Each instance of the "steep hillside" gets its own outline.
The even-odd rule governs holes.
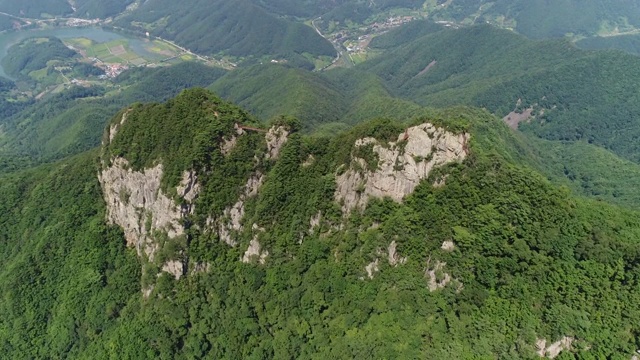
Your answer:
[[[78,54],[64,45],[60,39],[52,37],[30,38],[12,46],[8,49],[7,54],[2,60],[2,66],[6,74],[15,78],[26,78],[30,72],[46,68],[48,63],[75,57]]]
[[[405,120],[422,113],[423,109],[415,103],[394,97],[387,89],[379,78],[374,75],[365,72],[343,69],[337,69],[323,73],[314,73],[278,65],[262,65],[231,72],[213,83],[209,88],[224,99],[235,102],[246,108],[259,117],[266,120],[278,115],[286,114],[300,119],[305,131],[315,130],[329,123],[339,123],[353,125],[364,120],[375,118],[389,118],[399,120]]]
[[[221,97],[234,102],[249,110],[254,114],[264,119],[269,119],[277,115],[286,114],[297,117],[303,121],[305,128],[309,130],[324,122],[338,121],[347,109],[347,101],[335,86],[320,75],[302,70],[276,65],[259,65],[230,72],[212,84],[209,88]]]
[[[285,54],[291,52],[300,54],[307,53],[317,56],[336,56],[333,46],[312,28],[302,24],[279,18],[268,13],[248,0],[234,0],[230,1],[214,0],[191,0],[179,2],[164,0],[152,0],[144,3],[130,14],[117,21],[119,25],[133,29],[143,33],[147,31],[154,35],[173,40],[179,44],[197,53],[205,54],[224,53],[235,56],[256,56]]]
[[[118,91],[104,92],[108,89],[97,87],[86,88],[75,87],[38,102],[28,104],[26,108],[0,120],[0,174],[5,168],[5,163],[10,168],[14,158],[25,158],[26,163],[36,163],[60,159],[65,156],[77,154],[92,148],[99,144],[103,127],[118,110],[127,105],[136,102],[162,101],[174,96],[183,89],[195,86],[207,86],[225,73],[223,69],[213,68],[195,63],[185,63],[171,67],[156,69],[137,69],[121,75],[117,80]]]
[[[99,341],[101,333],[115,326],[123,308],[139,296],[140,265],[134,253],[126,249],[121,230],[106,226],[104,222],[105,205],[101,198],[100,186],[96,178],[95,151],[56,164],[1,177],[0,186],[0,211],[3,215],[0,220],[0,286],[2,290],[0,309],[3,319],[0,323],[0,351],[4,357],[18,359],[56,357],[75,358],[96,358],[94,354],[79,355],[91,344]]]
[[[87,18],[105,18],[117,15],[125,11],[127,6],[135,2],[135,0],[74,0],[74,7],[75,15]]]
[[[378,74],[392,90],[401,96],[428,106],[447,106],[462,104],[484,107],[505,118],[511,114],[524,114],[519,121],[521,129],[547,139],[558,140],[583,140],[603,147],[629,160],[640,163],[640,152],[634,139],[640,135],[640,125],[636,120],[640,112],[640,81],[640,58],[617,52],[597,52],[580,50],[566,41],[531,41],[521,36],[485,25],[456,30],[445,30],[424,36],[393,51],[363,64],[361,69]]]
[[[531,165],[548,175],[551,180],[560,184],[564,182],[578,194],[633,208],[640,209],[640,195],[637,190],[640,186],[640,166],[636,163],[620,158],[611,152],[602,148],[583,141],[567,142],[552,141],[529,138],[530,145],[539,161]]]
[[[588,2],[577,0],[549,1],[543,0],[484,0],[480,1],[460,0],[438,1],[440,5],[433,8],[435,12],[431,17],[474,23],[478,23],[486,21],[513,28],[518,32],[533,38],[563,37],[567,34],[576,34],[589,36],[608,31],[617,32],[640,27],[640,4],[632,0],[593,0]]]
[[[306,137],[296,132],[297,122],[282,118],[264,127],[236,107],[203,90],[189,90],[164,104],[133,105],[122,110],[112,121],[104,136],[101,154],[90,153],[55,165],[3,177],[0,186],[2,217],[0,225],[0,276],[3,298],[0,307],[0,351],[12,358],[62,357],[69,358],[431,358],[534,358],[538,352],[549,357],[630,357],[637,349],[640,290],[640,224],[636,213],[574,198],[514,161],[528,155],[505,125],[485,111],[461,109],[436,112],[405,127],[386,121],[367,122],[334,138]]]
[[[0,0],[0,11],[16,16],[23,17],[35,18],[55,16],[68,15],[73,12],[72,8],[68,1],[64,0],[49,0],[45,1],[35,0],[25,0],[21,1],[7,0]]]
[[[625,51],[635,55],[640,55],[640,35],[636,34],[632,34],[630,35],[624,35],[604,37],[598,37],[586,38],[576,42],[576,45],[584,49],[599,50],[603,49],[608,50],[617,49]]]

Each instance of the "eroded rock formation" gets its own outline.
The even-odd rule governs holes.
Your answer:
[[[433,168],[457,161],[461,161],[466,158],[469,135],[465,133],[455,134],[426,123],[406,129],[405,133],[400,134],[396,142],[383,143],[373,138],[364,138],[356,141],[355,148],[371,147],[373,157],[378,159],[376,169],[368,169],[369,165],[365,159],[355,156],[352,163],[344,173],[336,176],[337,186],[334,199],[342,203],[343,213],[348,214],[355,208],[363,209],[372,197],[378,198],[389,197],[396,201],[400,201],[406,196],[412,193],[420,181],[428,177]]]
[[[570,350],[573,343],[575,339],[571,337],[564,336],[563,338],[547,346],[547,339],[537,339],[536,344],[538,350],[537,354],[541,357],[546,357],[552,359],[556,358],[562,351],[566,350]]]
[[[182,179],[176,190],[179,196],[185,200],[185,206],[179,205],[161,190],[160,183],[163,173],[163,168],[161,164],[141,171],[133,171],[125,158],[115,158],[108,167],[104,168],[99,174],[99,179],[103,189],[103,195],[107,205],[106,214],[108,223],[120,226],[123,230],[128,245],[136,248],[139,255],[145,255],[149,261],[153,261],[155,255],[161,245],[155,239],[155,233],[160,232],[166,234],[168,239],[173,239],[184,234],[185,229],[180,220],[194,211],[192,204],[199,192],[197,177],[193,171],[185,171]],[[184,272],[184,266],[182,262],[177,260],[170,260],[163,266],[163,270],[168,272],[179,278]]]

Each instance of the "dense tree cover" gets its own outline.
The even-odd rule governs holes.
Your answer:
[[[419,38],[445,29],[445,27],[430,20],[415,20],[404,25],[375,37],[371,41],[369,46],[375,49],[388,50],[394,49],[411,42]]]
[[[443,6],[436,7],[431,16],[435,18],[453,19],[457,21],[470,20],[478,23],[485,20],[498,23],[504,23],[515,22],[515,28],[518,32],[533,38],[562,37],[569,33],[585,35],[590,36],[603,29],[630,26],[640,27],[640,5],[634,0],[595,0],[587,2],[576,0],[553,1],[539,0],[455,0]]]
[[[560,142],[529,138],[540,160],[538,168],[548,174],[552,180],[557,181],[565,179],[571,181],[568,185],[578,193],[610,202],[637,208],[640,203],[640,198],[637,190],[640,186],[640,168],[638,164],[621,158],[602,148],[583,141],[569,142]]]
[[[397,119],[405,119],[422,112],[421,108],[416,104],[393,97],[380,80],[374,75],[359,71],[338,69],[323,73],[314,73],[279,65],[255,66],[231,72],[213,83],[209,88],[224,99],[234,102],[246,108],[264,120],[283,114],[294,116],[302,121],[304,130],[309,131],[323,124],[339,122],[352,125],[358,122],[376,117],[385,117]]]
[[[75,0],[75,15],[76,15],[88,18],[105,18],[117,15],[123,12],[128,5],[132,4],[135,0]]]
[[[6,78],[0,77],[0,129],[4,121],[3,120],[13,115],[33,103],[33,101],[29,100],[23,100],[19,101],[15,99],[10,95],[17,90],[16,84],[12,81]],[[2,135],[2,131],[0,131],[0,138]]]
[[[223,157],[218,144],[236,120],[252,121],[244,112],[204,91],[191,90],[164,104],[136,105],[105,154],[127,156],[135,170],[161,161],[166,167],[165,190],[176,183],[175,173],[196,167],[202,187],[189,228],[187,245],[182,248],[191,270],[196,263],[208,262],[210,271],[186,275],[177,281],[161,273],[148,300],[140,292],[140,265],[129,249],[125,251],[121,232],[103,225],[104,209],[95,177],[94,152],[60,163],[4,177],[0,183],[1,209],[7,215],[0,220],[0,276],[4,299],[1,303],[0,350],[12,358],[56,357],[77,358],[417,358],[534,358],[536,338],[554,341],[568,335],[575,338],[572,350],[562,354],[567,359],[630,357],[638,346],[640,306],[640,224],[637,213],[577,199],[516,162],[527,154],[518,152],[518,138],[488,112],[461,108],[435,112],[415,122],[429,121],[452,130],[471,132],[470,157],[462,163],[438,170],[401,204],[388,200],[373,200],[365,210],[344,218],[333,198],[336,169],[347,161],[355,140],[361,137],[396,138],[404,127],[389,121],[366,122],[332,139],[291,134],[278,160],[255,165],[264,150],[263,135],[254,132],[240,138],[235,150]],[[206,219],[235,201],[245,180],[256,169],[267,175],[258,196],[247,201],[239,245],[232,248],[220,242],[216,233],[206,231]],[[238,261],[254,234],[269,253],[265,265]],[[451,276],[456,281],[431,293],[425,273],[436,261],[447,262],[436,277]],[[407,263],[390,266],[387,261],[387,248],[393,240]],[[380,270],[369,280],[363,267],[378,258]],[[310,232],[309,219],[320,211],[323,217],[319,227]],[[454,241],[455,250],[448,252],[441,249],[442,241]],[[446,174],[445,187],[430,185]],[[253,222],[266,230],[255,235],[251,229]]]
[[[609,50],[616,49],[623,50],[635,55],[640,55],[640,36],[636,34],[637,35],[625,35],[602,37],[594,37],[586,38],[576,42],[576,45],[582,48],[594,50],[609,49]]]
[[[172,67],[153,69],[134,69],[119,76],[116,82],[121,88],[120,92],[104,94],[104,90],[98,87],[88,88],[75,87],[33,105],[2,121],[4,137],[0,137],[0,158],[12,157],[18,154],[23,157],[30,157],[32,163],[50,161],[91,149],[99,144],[103,128],[110,118],[122,108],[135,102],[162,101],[174,96],[183,89],[195,86],[206,86],[224,74],[225,70],[209,67],[195,63],[184,63]],[[0,167],[0,174],[5,168]]]
[[[134,252],[126,249],[120,230],[104,225],[104,206],[96,176],[95,151],[57,164],[2,177],[0,184],[0,210],[3,215],[0,221],[0,287],[2,291],[0,331],[0,352],[8,358],[46,358],[78,357],[78,352],[100,339],[102,333],[115,325],[121,311],[129,301],[135,301],[139,293],[139,278],[140,268]]]
[[[72,68],[73,73],[85,78],[92,76],[97,76],[106,74],[104,70],[100,68],[90,64],[79,62],[74,64]]]
[[[72,13],[72,9],[68,1],[64,0],[49,0],[45,1],[37,0],[24,0],[20,1],[8,0],[0,0],[0,11],[19,17],[26,17],[35,18],[68,15]]]
[[[27,76],[30,72],[47,67],[48,62],[54,60],[65,60],[77,56],[76,52],[66,47],[59,38],[52,37],[42,38],[28,38],[14,45],[9,48],[6,56],[2,60],[2,65],[5,72],[9,75],[17,78]]]
[[[274,55],[292,52],[299,53],[309,53],[315,56],[321,55],[334,56],[335,52],[332,45],[318,34],[311,27],[274,16],[247,0],[222,1],[218,0],[192,0],[180,2],[164,0],[147,1],[130,14],[117,21],[119,25],[150,32],[155,35],[170,39],[197,53],[210,54],[222,52],[235,56],[265,55],[269,54]]]
[[[516,108],[520,111],[532,105],[537,120],[520,127],[545,138],[556,140],[583,140],[605,147],[618,155],[636,162],[640,161],[640,156],[635,139],[640,129],[636,119],[640,113],[639,98],[640,58],[614,51],[583,51],[565,41],[531,41],[519,35],[485,25],[455,30],[447,30],[424,36],[387,54],[362,64],[364,70],[378,74],[396,94],[428,106],[447,106],[463,104],[485,107],[503,117]],[[519,99],[522,106],[516,107]]]
[[[127,110],[127,124],[131,119],[131,124],[120,128],[117,137],[104,148],[103,161],[109,161],[114,157],[124,157],[129,161],[133,169],[149,168],[159,161],[163,164],[167,189],[178,184],[185,164],[196,166],[198,170],[204,170],[209,159],[215,157],[214,142],[221,142],[224,135],[230,135],[235,124],[254,126],[259,125],[248,114],[239,108],[223,101],[204,89],[198,88],[184,91],[178,96],[164,103],[137,104]],[[114,120],[122,117],[115,116]]]
[[[230,72],[212,84],[209,88],[223,98],[237,103],[263,119],[267,119],[282,114],[287,114],[296,116],[303,120],[306,129],[312,129],[317,123],[338,121],[341,115],[347,111],[347,101],[341,92],[334,85],[319,74],[278,65],[268,65],[258,65]]]
[[[324,20],[351,21],[359,23],[364,21],[369,17],[391,8],[408,8],[417,9],[421,8],[424,2],[421,0],[381,0],[373,2],[362,0],[336,0],[330,1],[308,0],[301,1],[289,0],[252,0],[257,4],[269,11],[279,14],[300,17],[312,18],[321,16]]]
[[[279,14],[300,17],[306,17],[308,18],[321,15],[332,9],[350,1],[348,0],[336,0],[332,1],[304,0],[253,0],[253,2],[259,5],[268,11]]]

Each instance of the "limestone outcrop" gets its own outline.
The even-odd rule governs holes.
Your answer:
[[[281,149],[288,139],[289,132],[286,128],[282,126],[276,127],[271,127],[266,134],[265,138],[267,145],[267,151],[266,155],[265,155],[267,159],[274,159],[278,158]]]
[[[356,209],[363,209],[371,198],[378,198],[389,197],[396,201],[400,201],[406,196],[412,193],[421,180],[425,179],[435,167],[466,159],[469,135],[465,133],[455,134],[434,126],[428,122],[420,125],[408,128],[404,133],[400,134],[395,142],[384,143],[372,138],[365,138],[357,140],[354,146],[356,150],[370,148],[372,152],[371,157],[377,158],[377,165],[373,170],[364,158],[352,156],[352,162],[347,170],[336,176],[337,187],[334,196],[336,200],[342,204],[343,213],[347,214]]]
[[[379,260],[380,259],[374,259],[376,260],[368,264],[365,268],[365,270],[369,279],[373,279],[375,273],[379,272],[379,266],[378,268]]]
[[[258,172],[249,177],[244,187],[244,190],[235,204],[226,208],[223,212],[223,216],[217,223],[218,234],[220,239],[231,246],[236,246],[237,242],[234,236],[232,236],[234,232],[238,232],[242,230],[242,222],[245,212],[245,202],[247,198],[257,195],[258,191],[264,180],[264,175]],[[216,222],[210,218],[207,222],[210,227]]]
[[[442,262],[438,260],[432,261],[431,257],[429,257],[426,264],[425,273],[429,290],[432,292],[442,289],[450,284],[456,287],[456,292],[460,292],[463,288],[463,284],[459,280],[454,278],[448,273],[444,271],[447,262]]]
[[[131,110],[132,109],[128,109],[128,110],[124,112],[119,122],[114,123],[110,125],[109,130],[108,137],[109,135],[109,142],[112,142],[116,135],[119,129],[126,121],[128,115]]]
[[[241,261],[245,263],[249,263],[254,257],[258,258],[259,264],[265,264],[267,256],[270,254],[267,250],[262,250],[261,246],[256,235],[254,238],[250,242],[249,246],[242,257]]]
[[[540,357],[546,357],[552,359],[556,358],[562,351],[566,350],[570,350],[573,343],[575,339],[571,337],[564,336],[563,338],[547,346],[547,339],[537,339],[536,344],[537,352]]]
[[[400,256],[397,250],[397,244],[395,240],[393,240],[390,244],[387,250],[388,256],[388,261],[391,266],[397,266],[398,264],[402,264],[406,263],[407,259],[408,258]]]
[[[185,229],[180,219],[194,212],[193,202],[198,195],[199,189],[195,172],[191,171],[185,171],[182,179],[176,190],[179,196],[185,200],[185,205],[179,205],[159,188],[163,173],[163,168],[161,164],[141,171],[133,171],[125,158],[116,158],[111,161],[111,165],[103,169],[98,176],[103,189],[103,195],[107,204],[106,215],[108,223],[120,226],[123,230],[128,245],[136,248],[139,255],[145,255],[151,262],[161,245],[155,239],[155,233],[160,232],[166,234],[169,239],[173,239],[184,234]],[[184,264],[177,260],[171,260],[163,265],[163,270],[172,274],[178,279],[184,272]]]

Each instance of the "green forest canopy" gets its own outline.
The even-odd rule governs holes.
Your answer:
[[[388,200],[373,201],[364,212],[342,218],[333,199],[334,174],[356,139],[365,135],[386,137],[402,131],[402,126],[386,121],[367,122],[333,139],[292,134],[276,162],[264,164],[265,184],[246,208],[245,221],[266,228],[259,241],[271,252],[265,265],[238,261],[252,234],[243,233],[239,247],[230,248],[214,235],[190,229],[190,241],[178,248],[194,262],[208,262],[211,271],[187,275],[178,281],[162,273],[149,299],[140,294],[140,260],[125,246],[121,230],[104,224],[105,208],[95,174],[99,166],[95,150],[62,162],[4,176],[0,184],[0,210],[7,215],[0,220],[1,352],[14,358],[55,357],[78,358],[318,358],[425,358],[441,359],[483,357],[533,358],[537,338],[555,341],[565,336],[574,338],[572,350],[561,355],[566,358],[631,356],[637,348],[640,289],[640,225],[637,213],[573,197],[514,160],[518,142],[500,120],[483,111],[460,108],[434,113],[421,120],[471,132],[471,155],[464,163],[444,169],[446,186],[438,188],[425,181],[401,204]],[[138,106],[133,110],[110,151],[132,158],[137,169],[158,159],[166,160],[168,175],[193,166],[212,170],[199,178],[204,188],[196,205],[195,223],[233,203],[238,190],[217,185],[243,182],[251,171],[261,135],[255,133],[244,138],[228,157],[220,156],[218,140],[243,116],[241,110],[201,90],[186,91],[165,105]],[[424,270],[436,260],[447,263],[437,277],[448,275],[464,284],[430,292]],[[387,248],[392,240],[407,263],[393,267],[376,251]],[[211,149],[208,157],[162,145],[166,142]],[[308,219],[320,209],[325,219],[317,231],[309,232]],[[379,272],[371,279],[366,278],[365,266],[380,255]],[[454,241],[456,249],[450,253],[441,249],[442,241]],[[213,131],[217,136],[192,136],[200,130]],[[173,122],[176,113],[189,122]],[[311,165],[302,165],[311,154],[315,160]],[[210,117],[212,105],[219,115]],[[340,222],[341,230],[330,229]]]

